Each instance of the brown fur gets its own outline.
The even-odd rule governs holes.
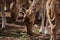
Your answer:
[[[33,0],[32,4],[31,5],[27,11],[25,12],[27,12],[26,15],[26,19],[24,19],[28,21],[26,22],[27,26],[27,30],[30,35],[32,32],[32,28],[34,24],[35,20],[36,13],[39,9],[41,11],[42,15],[42,19],[41,26],[44,25],[45,23],[44,24],[45,18],[45,11],[44,7],[45,1],[39,0]],[[34,6],[33,4],[32,6],[33,2],[35,2]],[[28,31],[29,29],[30,31],[31,32]],[[34,14],[33,12],[34,10]],[[44,19],[44,20],[43,21],[43,19]],[[44,27],[45,26],[43,26],[43,27]]]
[[[15,20],[18,18],[18,14],[20,13],[19,10],[20,10],[19,7],[26,9],[27,9],[29,5],[27,4],[29,4],[28,1],[29,0],[17,0],[15,5],[13,7],[10,12],[11,12],[11,15],[14,21]]]
[[[60,21],[59,21],[60,20],[60,17],[59,16],[60,16],[60,12],[59,11],[60,9],[58,9],[59,8],[60,2],[59,0],[48,0],[46,4],[46,8],[47,8],[47,16],[48,16],[48,21],[50,21],[49,23],[50,23],[50,26],[51,26],[51,37],[50,40],[56,40],[56,33],[58,29],[59,29]],[[51,22],[51,18],[50,18],[49,13],[50,11],[49,10],[51,10],[51,14],[54,14],[55,15],[55,24],[53,25],[53,23]],[[51,2],[50,2],[51,1]],[[50,4],[50,5],[49,4]],[[49,8],[50,7],[50,8]],[[55,26],[54,26],[55,25]]]

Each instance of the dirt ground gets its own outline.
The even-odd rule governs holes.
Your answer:
[[[39,31],[39,27],[35,27],[35,25],[32,30],[33,30],[33,32],[37,35],[31,36],[27,35],[26,33],[27,31],[25,26],[21,25],[17,25],[17,24],[12,22],[10,16],[11,18],[10,13],[6,13],[6,17],[8,17],[7,20],[7,25],[5,29],[1,30],[0,31],[0,40],[49,40],[49,38],[50,36],[45,35],[47,36],[42,36],[45,34],[40,34]],[[57,40],[60,40],[60,31],[58,32],[57,33]],[[1,26],[1,16],[2,16],[0,12],[0,28]],[[20,15],[19,14],[19,16],[20,16]]]

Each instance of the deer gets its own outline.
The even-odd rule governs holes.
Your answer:
[[[56,40],[56,33],[58,31],[58,29],[60,29],[59,26],[60,23],[59,22],[60,22],[59,20],[60,20],[59,18],[60,18],[59,15],[60,15],[59,9],[60,10],[59,8],[60,2],[59,0],[47,0],[46,4],[47,18],[48,18],[48,21],[50,26],[50,40]],[[54,23],[52,23],[52,19],[50,18],[53,17],[53,21],[54,21]],[[49,14],[51,14],[51,17],[50,16]],[[51,10],[51,11],[50,11]],[[53,15],[53,16],[52,16]],[[54,16],[54,17],[53,16]]]
[[[5,15],[6,10],[7,12],[11,12],[10,9],[11,11],[14,6],[16,2],[16,0],[0,0],[0,7],[2,14],[2,25],[1,29],[2,29],[6,27],[6,23],[7,21]]]

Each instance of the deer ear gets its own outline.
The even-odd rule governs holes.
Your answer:
[[[5,12],[7,9],[5,5],[4,10]]]
[[[13,1],[10,5],[10,9],[14,8],[13,7]]]

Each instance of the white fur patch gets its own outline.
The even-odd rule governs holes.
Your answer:
[[[35,23],[34,27],[38,27],[37,23],[36,25]]]
[[[10,4],[10,9],[12,9],[13,5],[13,3]]]
[[[7,9],[5,5],[4,10],[5,12]]]

